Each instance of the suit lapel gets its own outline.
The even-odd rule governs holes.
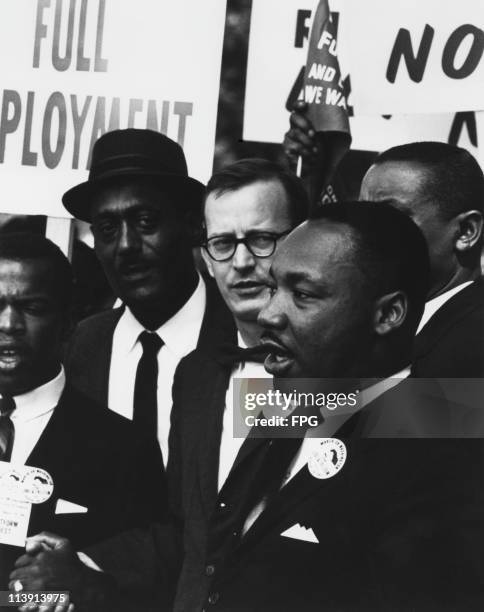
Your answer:
[[[283,487],[258,517],[242,539],[237,550],[239,555],[258,542],[270,530],[276,529],[280,533],[295,523],[294,512],[297,507],[313,495],[323,490],[328,498],[328,507],[331,506],[331,511],[338,511],[331,504],[337,503],[333,500],[341,499],[335,492],[348,482],[350,469],[349,463],[337,474],[331,478],[322,480],[312,476],[306,465]],[[346,441],[349,458],[352,453],[351,443]]]
[[[65,456],[66,444],[69,444],[65,434],[67,421],[66,411],[68,404],[73,402],[68,398],[71,394],[69,389],[66,387],[48,423],[28,458],[25,464],[44,468],[48,471],[55,468],[58,473],[64,469],[64,463],[59,461],[59,457]]]
[[[205,389],[201,388],[197,398],[206,398],[206,418],[202,421],[204,428],[201,432],[200,442],[198,448],[198,468],[201,493],[205,508],[210,513],[217,497],[218,491],[218,474],[220,447],[225,405],[225,398],[230,372],[227,368],[221,368],[215,361],[210,360],[213,371],[200,373],[200,380]],[[205,400],[197,402],[205,405]]]
[[[47,523],[55,511],[56,500],[62,496],[63,483],[69,480],[71,476],[69,472],[70,462],[62,460],[70,455],[72,451],[70,447],[70,437],[65,435],[69,428],[67,409],[72,403],[74,396],[67,387],[63,393],[50,419],[26,461],[26,465],[38,467],[47,471],[53,479],[54,489],[51,499],[41,504],[34,504],[30,521],[30,530],[34,530]]]
[[[469,312],[477,308],[481,308],[484,300],[484,281],[479,279],[463,289],[448,300],[431,318],[415,338],[414,355],[418,358],[428,353],[446,332],[451,327],[459,320],[467,316]]]
[[[99,335],[98,339],[93,346],[97,348],[96,355],[96,359],[91,360],[93,367],[91,372],[89,388],[92,388],[92,397],[96,399],[107,408],[108,404],[110,371],[113,337],[115,329],[124,310],[122,307],[112,319],[109,326],[104,327],[99,330]]]
[[[227,343],[232,344],[236,344],[237,340],[237,332],[233,317],[220,295],[215,283],[212,279],[204,277],[206,289],[206,306],[204,316],[202,322],[197,348],[209,353],[213,353],[214,347],[222,345]]]

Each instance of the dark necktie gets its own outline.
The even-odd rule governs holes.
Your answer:
[[[13,445],[15,433],[14,425],[10,417],[11,413],[15,410],[15,402],[11,396],[3,396],[0,400],[0,460],[5,461],[10,461]]]
[[[270,504],[273,498],[279,491],[291,463],[295,457],[302,443],[302,438],[280,438],[262,441],[251,438],[247,438],[238,454],[244,453],[244,446],[254,447],[250,453],[233,468],[220,492],[218,503],[211,519],[209,553],[215,557],[225,556],[235,544],[239,542],[245,522],[250,514],[261,501],[266,500],[266,507]]]
[[[143,349],[143,353],[138,365],[136,375],[134,392],[133,413],[133,421],[150,437],[157,436],[157,413],[158,409],[157,402],[158,374],[158,353],[164,343],[162,339],[155,333],[145,331],[140,334],[139,339]]]

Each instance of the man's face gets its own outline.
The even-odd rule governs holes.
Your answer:
[[[0,394],[18,395],[27,392],[53,378],[60,369],[60,347],[66,321],[51,285],[51,273],[46,261],[16,261],[4,259],[0,261]]]
[[[190,256],[190,249],[180,216],[170,198],[155,187],[134,182],[120,186],[110,186],[97,193],[92,205],[92,228],[95,239],[95,250],[115,294],[129,305],[138,305],[162,298],[168,300],[172,299],[183,272],[182,268]]]
[[[205,221],[208,239],[215,237],[229,237],[242,238],[257,232],[283,233],[291,228],[291,222],[287,197],[283,187],[277,180],[259,181],[234,191],[226,192],[219,195],[215,192],[208,195],[205,206]],[[202,249],[203,257],[211,274],[215,279],[223,298],[236,319],[247,321],[256,321],[259,312],[269,297],[267,285],[268,275],[273,256],[263,258],[254,256],[244,244],[239,244],[232,258],[227,261],[219,262],[215,261]]]
[[[259,315],[259,322],[263,328],[262,341],[271,351],[265,363],[266,370],[277,377],[333,378],[347,378],[360,375],[361,364],[365,362],[373,335],[373,304],[365,289],[363,279],[352,254],[350,230],[343,225],[326,222],[307,222],[292,232],[280,247],[272,265],[271,298]]]
[[[443,219],[433,203],[425,197],[425,187],[426,177],[425,172],[416,165],[409,162],[387,162],[370,167],[362,182],[359,199],[377,202],[386,202],[411,217],[421,230],[426,239],[429,251],[431,270],[431,287],[429,298],[434,295],[449,283],[455,271],[456,262],[454,254],[454,229],[451,221]]]

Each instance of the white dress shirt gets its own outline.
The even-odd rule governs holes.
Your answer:
[[[273,378],[264,368],[263,364],[252,362],[239,363],[232,371],[225,398],[225,405],[220,446],[218,480],[218,490],[220,491],[231,469],[237,455],[244,441],[244,437],[234,437],[233,386],[233,382],[235,378]],[[238,346],[241,348],[247,348],[239,332],[238,335]]]
[[[65,386],[65,374],[62,366],[59,374],[53,379],[41,386],[27,393],[14,397],[16,407],[10,417],[14,425],[15,431],[14,441],[11,458],[11,462],[24,465],[48,423],[58,403]]]
[[[158,354],[158,387],[157,391],[158,413],[158,438],[165,463],[168,459],[168,441],[172,403],[172,385],[176,368],[181,359],[196,348],[199,337],[206,304],[206,288],[201,276],[193,294],[180,310],[156,331],[164,343]],[[145,329],[127,307],[114,330],[109,378],[108,399],[108,408],[132,420],[135,379],[138,364],[143,352],[139,336]]]
[[[424,311],[417,330],[417,335],[431,318],[447,301],[474,281],[467,281],[426,302],[424,309]]]

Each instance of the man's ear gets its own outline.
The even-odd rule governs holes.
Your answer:
[[[472,210],[461,213],[455,218],[457,223],[458,231],[456,238],[455,246],[456,250],[462,253],[473,248],[479,240],[483,231],[483,216],[478,210]]]
[[[214,277],[213,267],[212,262],[212,260],[204,248],[202,247],[200,250],[204,261],[210,275],[210,276]]]
[[[408,309],[408,299],[405,293],[401,291],[398,291],[381,296],[375,303],[374,318],[374,329],[377,334],[382,336],[392,332],[402,326],[407,317]]]

